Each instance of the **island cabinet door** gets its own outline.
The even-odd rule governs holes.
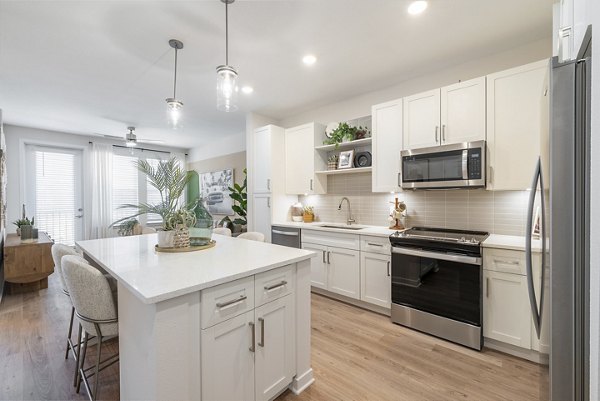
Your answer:
[[[360,299],[360,251],[352,250],[330,247],[329,246],[326,259],[328,264],[328,290],[355,299]]]
[[[308,250],[316,252],[318,255],[310,260],[311,266],[311,286],[323,289],[327,289],[327,265],[326,263],[327,247],[322,245],[312,244],[306,243],[302,244],[302,248]]]
[[[255,382],[256,394],[255,401],[271,400],[290,385],[295,374],[295,356],[294,301],[292,295],[288,295],[259,307],[255,311],[256,348],[255,359]]]
[[[255,381],[254,358],[254,310],[248,312],[203,330],[201,334],[202,400],[215,401],[220,400],[227,401],[242,401],[253,400],[255,390],[254,385]]]

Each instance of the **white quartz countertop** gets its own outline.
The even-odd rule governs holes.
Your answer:
[[[393,230],[383,226],[372,226],[368,225],[352,224],[352,227],[359,227],[362,229],[355,230],[339,228],[322,227],[326,225],[344,226],[344,223],[312,222],[314,223],[294,222],[277,222],[272,224],[272,226],[276,226],[298,228],[308,230],[315,230],[360,235],[364,235],[388,237],[398,230]]]
[[[89,256],[146,304],[155,303],[204,289],[314,257],[315,253],[311,251],[213,234],[216,246],[212,248],[194,252],[168,253],[156,252],[154,248],[157,243],[157,234],[142,235],[83,241],[78,241],[77,245]]]
[[[525,251],[525,244],[526,238],[522,236],[515,236],[492,234],[483,242],[482,246],[485,248],[494,248],[514,250]],[[532,252],[541,252],[542,245],[541,240],[537,239],[532,239]]]

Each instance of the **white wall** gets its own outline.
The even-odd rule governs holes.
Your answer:
[[[600,1],[593,1],[592,25],[594,25],[592,45],[592,55],[597,59],[592,61],[592,103],[591,108],[592,112],[591,129],[591,184],[590,259],[590,341],[590,400],[600,400],[600,309],[600,61]]]
[[[188,155],[187,162],[190,163],[201,161],[235,153],[246,151],[246,132],[241,132],[239,133],[212,140],[204,146],[195,147],[190,149]]]
[[[345,121],[372,114],[370,106],[458,82],[460,80],[467,80],[520,65],[550,57],[552,49],[552,42],[550,37],[543,40],[533,42],[513,49],[509,51],[474,60],[470,60],[462,64],[445,68],[441,71],[418,78],[405,81],[387,88],[371,92],[340,102],[332,104],[282,119],[280,125],[287,128],[313,121],[325,124],[334,121]],[[391,82],[395,82],[395,77],[389,77]]]
[[[88,152],[90,148],[89,142],[106,143],[119,145],[123,144],[107,138],[72,134],[11,125],[4,125],[6,140],[7,188],[7,232],[12,233],[16,231],[16,227],[11,223],[21,216],[21,206],[25,201],[25,183],[23,179],[24,175],[24,144],[38,144],[61,147],[75,148],[84,150],[83,165],[84,211],[84,224],[89,224],[91,215],[85,211],[90,209],[90,199],[86,195],[86,178],[89,174],[88,163]],[[187,150],[153,145],[148,147],[159,150],[185,153]]]

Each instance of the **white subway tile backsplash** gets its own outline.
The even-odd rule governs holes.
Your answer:
[[[322,195],[300,196],[302,204],[314,206],[317,220],[345,224],[347,217],[347,206],[345,202],[339,212],[338,208],[342,196],[349,197],[353,216],[359,224],[377,225],[382,226],[389,225],[388,216],[395,196],[406,202],[408,215],[407,226],[424,226],[485,231],[496,234],[515,235],[525,235],[526,208],[528,199],[528,191],[512,191],[494,192],[481,189],[436,191],[405,191],[397,194],[371,193],[371,173],[358,173],[360,174],[332,175],[328,176],[328,194]]]

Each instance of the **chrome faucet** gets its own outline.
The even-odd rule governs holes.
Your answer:
[[[355,222],[356,222],[356,220],[352,218],[351,208],[350,201],[347,197],[343,197],[340,202],[339,207],[338,205],[338,210],[341,211],[344,200],[346,200],[348,205],[348,211],[347,224],[350,225]]]

